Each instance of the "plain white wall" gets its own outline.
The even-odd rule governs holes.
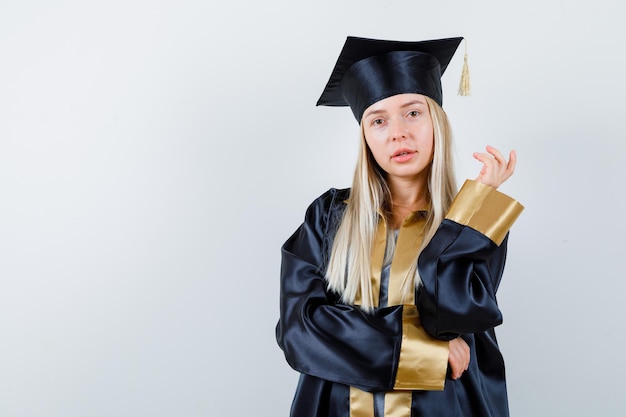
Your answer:
[[[468,40],[473,95],[466,98],[455,96],[464,54],[457,53],[444,77],[444,105],[454,126],[460,180],[477,175],[478,165],[470,155],[488,144],[519,151],[518,173],[501,188],[528,207],[512,229],[508,264],[499,298],[505,321],[497,330],[507,366],[512,416],[624,416],[626,405],[621,390],[625,366],[623,321],[625,205],[623,189],[625,153],[623,20],[618,1],[571,2],[530,0],[525,2],[380,0],[229,2],[193,0],[31,1],[3,0],[0,5],[0,417],[201,416],[287,416],[298,375],[287,366],[273,336],[278,313],[278,278],[281,244],[301,222],[307,205],[328,187],[348,187],[356,154],[357,125],[348,109],[314,107],[347,35],[403,40],[465,36]]]

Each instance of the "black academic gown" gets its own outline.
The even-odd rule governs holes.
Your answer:
[[[338,295],[328,290],[324,275],[335,232],[346,206],[349,190],[331,189],[314,201],[307,210],[304,222],[282,247],[280,317],[276,330],[277,340],[290,366],[301,374],[291,409],[291,417],[389,417],[446,416],[505,417],[509,415],[503,359],[493,329],[503,321],[496,297],[505,264],[508,230],[522,210],[521,204],[495,190],[474,181],[467,181],[455,200],[450,211],[429,244],[421,253],[418,264],[422,285],[414,296],[419,318],[407,314],[415,306],[397,305],[376,309],[368,314],[356,306],[341,303]],[[446,341],[461,336],[469,344],[471,355],[469,368],[459,380],[451,380],[449,370],[444,369],[442,388],[405,390],[417,381],[399,381],[399,376],[408,374],[401,368],[411,364],[402,363],[403,350],[413,346],[402,336],[408,320],[417,321],[434,341]],[[351,393],[361,390],[370,393],[393,392],[400,387],[410,394],[407,411],[384,412],[357,407]]]

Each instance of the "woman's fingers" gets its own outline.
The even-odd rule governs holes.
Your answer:
[[[487,152],[500,164],[504,163],[506,165],[506,161],[504,157],[499,150],[487,144],[486,148]]]
[[[473,154],[474,158],[481,162],[483,165],[479,174],[476,180],[493,187],[497,188],[512,175],[513,175],[517,161],[517,156],[514,150],[509,153],[509,160],[507,160],[498,149],[488,145],[486,148],[487,153],[481,153],[477,152]]]
[[[449,341],[449,362],[451,370],[451,377],[456,380],[461,377],[464,371],[468,370],[470,359],[470,350],[468,344],[460,337]]]
[[[507,165],[507,172],[509,172],[509,178],[514,172],[517,161],[517,158],[515,150],[512,150],[509,155],[509,161]]]

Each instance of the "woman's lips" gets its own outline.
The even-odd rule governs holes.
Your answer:
[[[393,154],[391,159],[395,162],[405,162],[411,159],[412,159],[416,152],[414,150],[406,149],[400,149]]]

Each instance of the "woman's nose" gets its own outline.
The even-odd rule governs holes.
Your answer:
[[[407,128],[405,122],[402,120],[395,120],[391,122],[391,126],[390,133],[392,141],[398,141],[406,139],[407,135]]]

